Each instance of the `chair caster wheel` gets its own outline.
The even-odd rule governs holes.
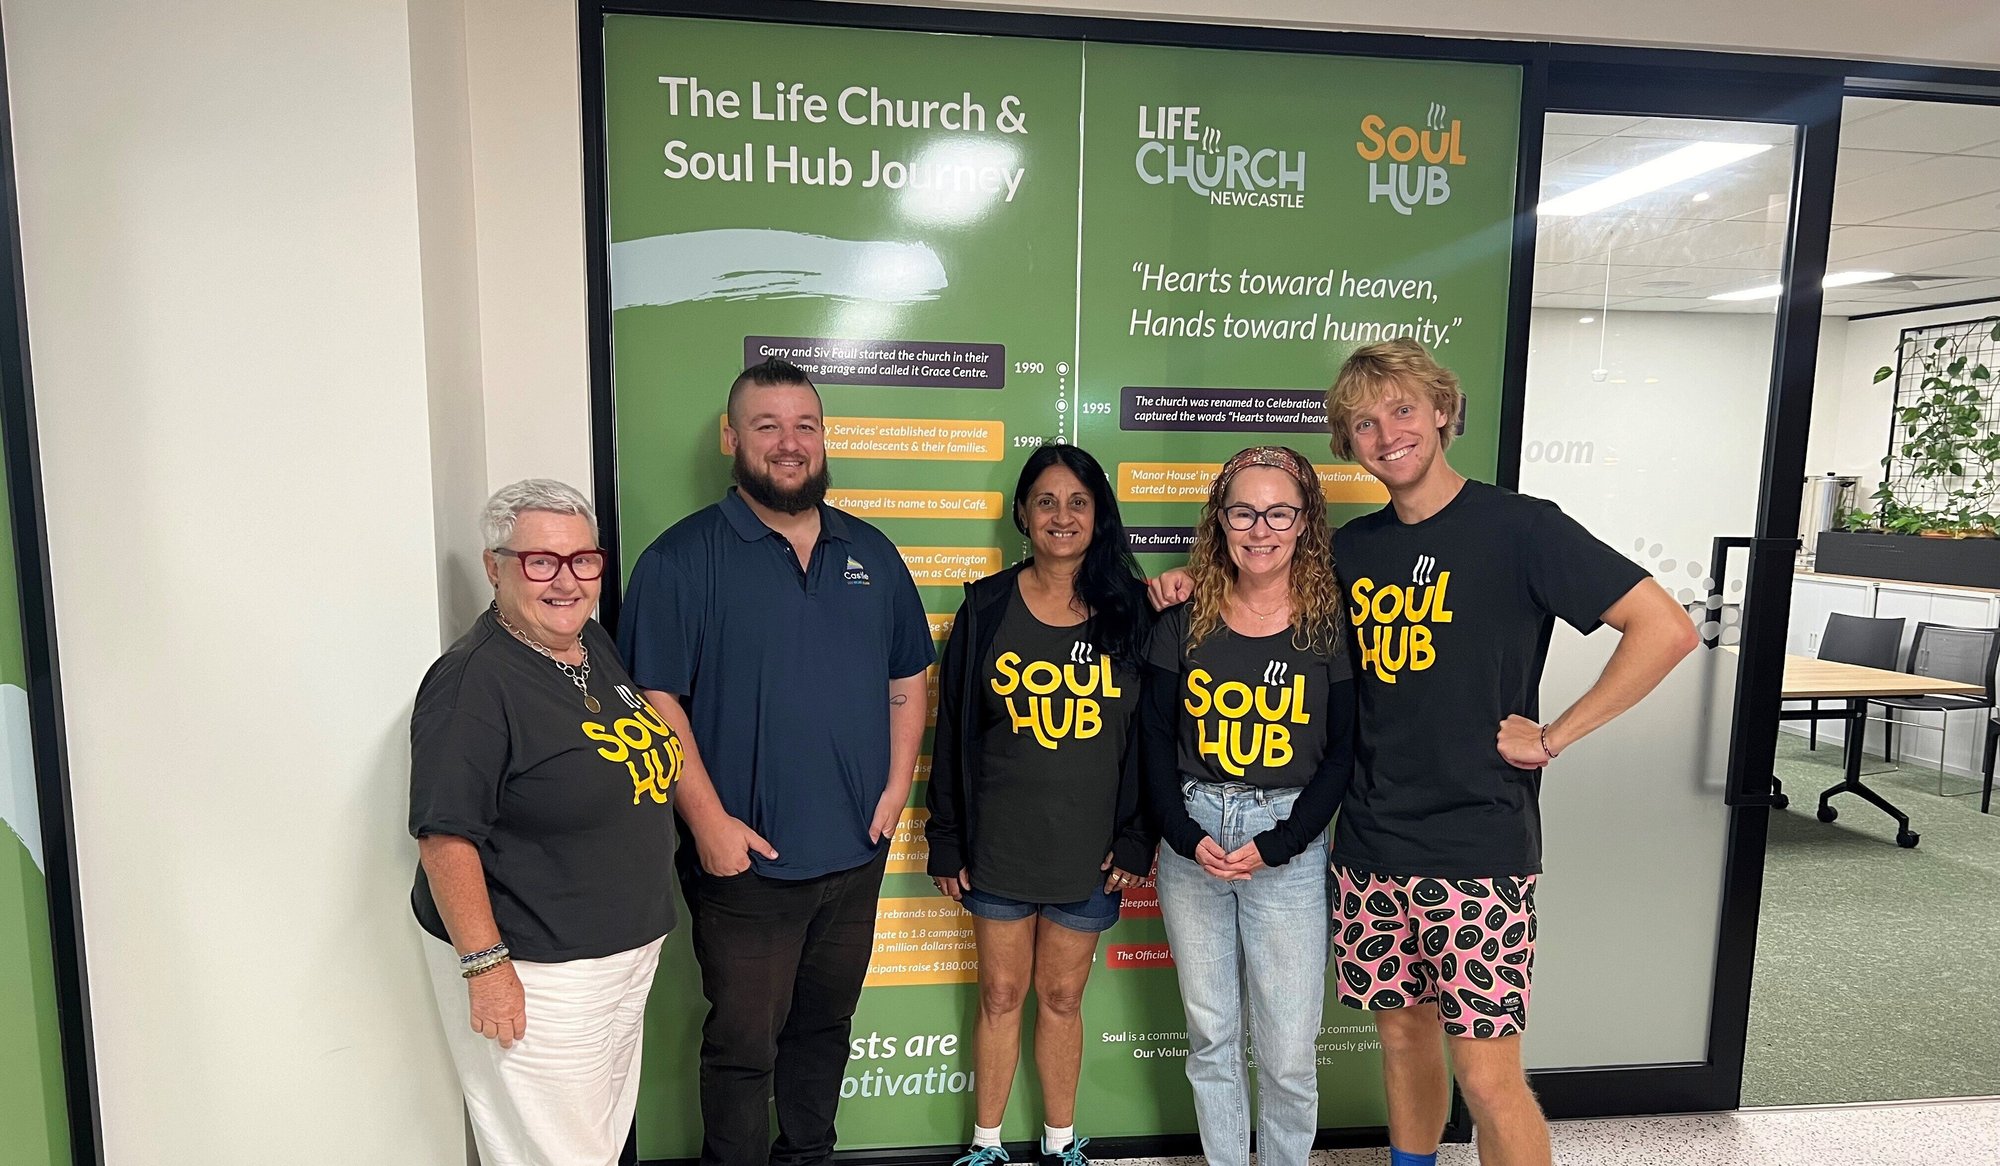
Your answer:
[[[1779,810],[1784,810],[1788,808],[1790,803],[1789,796],[1782,794],[1778,794],[1773,797],[1771,801],[1772,807]]]
[[[1823,805],[1818,808],[1817,813],[1818,820],[1824,823],[1834,822],[1838,816],[1838,812],[1835,807],[1828,805]]]
[[[1905,849],[1911,849],[1917,847],[1920,837],[1919,833],[1901,831],[1897,834],[1896,841],[1898,846]]]

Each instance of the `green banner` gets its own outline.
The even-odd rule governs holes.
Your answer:
[[[1105,463],[1149,568],[1178,562],[1215,465],[1244,445],[1281,441],[1315,458],[1337,519],[1381,504],[1380,483],[1327,454],[1323,393],[1344,354],[1367,340],[1415,335],[1463,375],[1470,401],[1454,465],[1489,478],[1495,459],[1521,78],[1515,68],[630,16],[605,20],[607,182],[620,534],[627,566],[664,527],[719,497],[729,478],[719,439],[724,392],[738,370],[773,354],[807,369],[825,399],[834,504],[879,524],[900,546],[942,639],[966,582],[1014,562],[1026,550],[1006,511],[1021,460],[1047,441],[1078,442]],[[857,1014],[839,1127],[844,1148],[962,1145],[972,1119],[971,1023],[977,970],[968,918],[923,877],[922,807],[928,757],[890,857],[869,981]],[[1184,1015],[1151,887],[1128,896],[1087,990],[1079,1111],[1091,1137],[1193,1132]],[[700,1147],[695,1072],[703,999],[685,936],[670,941],[651,1003],[639,1132],[645,1158],[689,1157]],[[1323,1127],[1384,1123],[1373,1029],[1365,1016],[1329,1005],[1320,1041]],[[1028,1040],[1004,1133],[1024,1140],[1039,1131]]]
[[[0,1131],[6,1131],[6,1160],[28,1166],[67,1166],[71,1157],[58,1025],[44,856],[39,820],[27,695],[17,566],[8,515],[12,512],[4,480],[0,477],[0,770],[0,922]]]

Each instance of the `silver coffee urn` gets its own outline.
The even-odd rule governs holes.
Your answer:
[[[1821,532],[1834,528],[1846,514],[1856,508],[1855,493],[1859,478],[1829,473],[1805,478],[1800,518],[1800,545],[1796,567],[1801,570],[1812,570],[1815,561],[1818,537]]]

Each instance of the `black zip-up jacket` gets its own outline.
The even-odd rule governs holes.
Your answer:
[[[970,795],[981,758],[976,675],[996,636],[1008,603],[1013,598],[1024,563],[965,585],[966,597],[958,612],[940,664],[938,710],[926,798],[929,815],[925,830],[929,849],[927,871],[933,877],[957,877],[966,867],[971,840],[978,828],[978,804]],[[1150,872],[1155,842],[1142,810],[1143,767],[1141,726],[1135,720],[1127,736],[1119,783],[1116,820],[1106,824],[1106,849],[1113,853],[1116,868],[1141,876]],[[1135,635],[1133,653],[1142,652],[1151,616],[1143,582],[1130,580],[1139,627]],[[1143,675],[1148,670],[1137,655],[1127,662]]]

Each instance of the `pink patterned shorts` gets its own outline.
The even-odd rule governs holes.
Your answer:
[[[1340,1003],[1373,1012],[1433,1002],[1438,1007],[1446,1035],[1484,1039],[1518,1034],[1525,1029],[1536,933],[1533,875],[1480,879],[1390,876],[1356,871],[1334,864],[1336,881],[1331,908],[1333,957],[1338,971]]]

